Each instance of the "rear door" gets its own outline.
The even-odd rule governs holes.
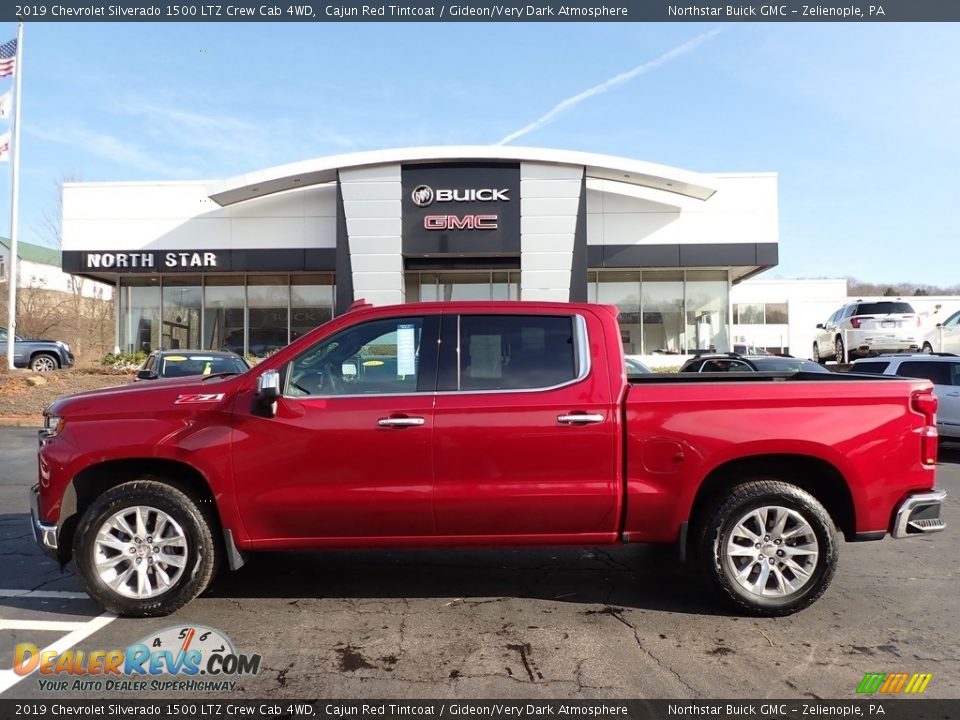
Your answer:
[[[534,541],[576,539],[583,542],[608,540],[616,530],[620,509],[618,417],[599,319],[590,314],[557,311],[552,313],[444,315],[437,399],[435,409],[435,476],[434,503],[439,534],[469,539],[530,537]]]

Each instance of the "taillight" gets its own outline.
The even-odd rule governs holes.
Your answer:
[[[920,430],[921,444],[921,460],[924,465],[936,465],[938,454],[938,432],[936,426],[936,412],[938,405],[938,400],[931,390],[914,392],[911,396],[911,408],[924,416],[925,426]]]
[[[851,325],[854,329],[859,329],[861,322],[868,320],[872,320],[875,318],[868,316],[864,316],[862,317],[853,317],[850,319]]]

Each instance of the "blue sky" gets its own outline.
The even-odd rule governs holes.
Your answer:
[[[580,102],[511,144],[572,149],[626,156],[698,171],[775,171],[779,173],[781,264],[767,276],[800,277],[849,276],[877,282],[960,283],[960,81],[960,24],[618,24],[375,24],[151,24],[41,23],[26,27],[21,170],[21,240],[47,243],[44,215],[55,211],[57,181],[64,177],[102,181],[222,178],[274,165],[335,153],[412,145],[493,143],[535,121],[564,100],[654,59],[712,29],[720,31],[660,66]],[[0,234],[9,229],[9,165],[0,168]],[[15,24],[6,22],[2,39],[15,35]]]

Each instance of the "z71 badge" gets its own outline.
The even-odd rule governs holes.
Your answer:
[[[175,404],[205,403],[216,402],[222,400],[225,394],[221,393],[203,393],[201,394],[182,394],[177,397]]]

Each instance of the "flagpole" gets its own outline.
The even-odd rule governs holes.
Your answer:
[[[16,330],[16,312],[18,273],[18,228],[20,121],[22,77],[23,22],[18,22],[16,58],[14,66],[15,82],[13,131],[11,152],[12,176],[10,235],[10,257],[8,282],[7,361],[9,369],[14,369],[14,350]]]

